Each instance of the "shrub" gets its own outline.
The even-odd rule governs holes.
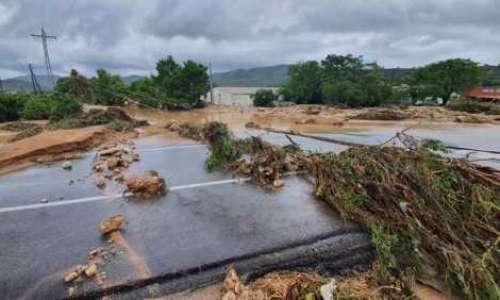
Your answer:
[[[23,118],[28,119],[34,120],[43,119],[48,119],[50,116],[51,106],[49,98],[43,95],[39,96],[33,96],[27,101],[22,114]]]
[[[20,118],[25,105],[29,98],[29,95],[17,94],[0,94],[0,122],[14,121]]]
[[[253,96],[253,102],[254,106],[259,107],[271,107],[273,106],[274,94],[272,90],[260,89],[256,91],[256,92]]]
[[[82,105],[75,97],[68,94],[62,94],[56,93],[52,95],[50,100],[51,106],[50,115],[50,119],[54,120],[58,120],[69,116],[73,116],[78,114],[82,112]]]
[[[82,111],[82,107],[81,103],[77,101],[75,97],[68,94],[53,93],[40,94],[42,95],[33,96],[28,100],[24,108],[23,115],[24,119],[46,119],[57,120],[76,115]]]

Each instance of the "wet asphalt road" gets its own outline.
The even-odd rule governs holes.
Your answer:
[[[62,279],[65,270],[75,265],[85,263],[88,251],[100,246],[105,247],[109,244],[97,232],[97,225],[103,218],[118,213],[125,213],[127,220],[122,232],[126,241],[149,273],[150,281],[138,275],[135,263],[126,255],[119,255],[102,269],[107,275],[111,288],[125,286],[128,292],[118,297],[132,299],[152,296],[151,284],[156,283],[155,290],[167,292],[176,288],[183,288],[220,279],[226,266],[234,263],[238,269],[250,273],[288,266],[327,264],[338,267],[364,262],[368,256],[368,242],[357,227],[340,219],[331,209],[311,196],[311,186],[299,177],[289,177],[284,190],[277,192],[267,192],[246,183],[230,183],[195,187],[172,191],[166,196],[156,201],[138,202],[120,198],[22,210],[16,210],[18,206],[37,205],[44,198],[51,203],[68,203],[72,200],[106,194],[111,195],[121,192],[122,186],[112,184],[109,190],[103,191],[96,188],[90,170],[92,154],[73,162],[73,171],[64,171],[59,163],[34,167],[0,177],[0,290],[4,299],[45,299],[60,298],[67,295],[67,288]],[[218,172],[209,173],[202,167],[207,151],[206,147],[189,142],[182,144],[172,144],[165,140],[153,137],[136,140],[137,149],[141,149],[141,161],[130,168],[131,172],[156,169],[171,187],[232,179],[231,175]],[[449,144],[498,149],[500,137],[488,134],[481,128],[461,128],[457,124],[457,128],[438,130],[417,129],[414,134],[419,137],[440,138]],[[375,128],[364,132],[331,134],[334,138],[369,144],[377,144],[390,138],[399,128]],[[347,147],[297,137],[292,137],[307,151],[342,151]],[[282,135],[259,132],[263,138],[276,144],[286,145],[289,141]],[[78,290],[79,295],[101,291],[97,285],[85,282]],[[142,282],[143,286],[131,292],[127,283]],[[14,208],[6,213],[1,210]]]
[[[106,247],[109,243],[97,232],[97,225],[103,218],[121,212],[127,217],[121,233],[136,256],[141,258],[142,269],[147,269],[151,278],[182,271],[211,266],[223,267],[231,263],[241,263],[249,272],[258,267],[263,270],[268,266],[289,263],[283,257],[296,257],[300,253],[309,253],[318,242],[324,240],[323,252],[337,259],[357,254],[355,250],[345,253],[346,249],[366,248],[368,243],[358,227],[341,219],[323,203],[314,199],[311,194],[311,186],[298,176],[288,178],[284,189],[278,192],[266,192],[247,183],[231,183],[189,188],[172,191],[166,196],[155,201],[137,201],[120,198],[57,206],[15,210],[16,207],[41,203],[40,199],[46,198],[50,203],[100,195],[104,192],[96,188],[90,172],[92,155],[73,161],[73,170],[63,171],[60,163],[44,166],[37,166],[0,177],[0,289],[5,299],[37,299],[60,298],[66,296],[68,286],[63,283],[64,272],[73,266],[85,263],[89,251],[97,247]],[[207,173],[202,165],[208,151],[203,145],[184,148],[169,144],[163,140],[139,139],[136,144],[138,149],[158,149],[141,152],[141,161],[131,166],[130,172],[156,169],[166,180],[169,187],[231,179],[231,175],[218,172]],[[106,272],[110,286],[118,286],[146,279],[137,273],[136,262],[127,258],[129,254],[122,254],[101,269]],[[85,283],[76,289],[79,295],[100,290],[96,284]],[[269,256],[276,251],[284,251],[290,248],[294,251],[288,254]],[[106,193],[113,194],[121,191],[122,187],[115,185]],[[362,261],[362,257],[355,257],[350,264]],[[278,143],[282,137],[267,137]],[[1,212],[1,208],[15,208],[7,212]],[[308,141],[307,147],[314,147],[314,142]]]

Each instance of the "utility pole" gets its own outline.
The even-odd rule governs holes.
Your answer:
[[[41,38],[43,50],[44,52],[45,62],[47,73],[49,77],[52,81],[54,84],[54,82],[50,60],[47,43],[48,38],[49,39],[57,39],[57,37],[53,35],[47,35],[43,27],[41,27],[41,34],[31,34],[31,36],[39,38]]]
[[[210,61],[209,66],[209,75],[210,91],[210,103],[213,104],[214,104],[213,91],[213,81],[212,76],[213,78],[212,69],[212,65]]]
[[[30,64],[28,64],[28,68],[31,76],[31,78],[33,89],[34,94],[37,94],[42,91],[41,90],[40,86],[33,71],[32,65]]]

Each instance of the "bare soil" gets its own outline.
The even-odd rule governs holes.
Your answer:
[[[45,131],[38,135],[15,142],[6,144],[0,148],[0,174],[4,174],[11,171],[17,170],[36,163],[49,162],[77,157],[82,152],[107,142],[120,139],[133,137],[135,133],[122,134],[109,131],[103,126],[95,126],[83,128],[65,130]]]
[[[320,105],[298,105],[287,107],[265,108],[250,107],[220,106],[211,105],[205,108],[186,111],[165,111],[149,109],[142,109],[132,106],[126,109],[127,113],[137,118],[144,118],[149,120],[151,125],[144,129],[146,134],[153,134],[164,133],[165,126],[172,122],[200,125],[210,121],[220,121],[226,123],[232,131],[239,131],[244,130],[247,123],[256,124],[261,127],[267,127],[278,129],[294,130],[304,132],[330,132],[334,130],[342,131],[367,122],[410,122],[429,121],[433,123],[482,123],[500,124],[500,117],[483,114],[473,114],[449,110],[444,107],[411,107],[405,108],[395,107],[377,108],[345,109]]]

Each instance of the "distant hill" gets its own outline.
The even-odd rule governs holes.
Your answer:
[[[33,90],[31,79],[30,75],[25,75],[2,80],[3,85],[5,92],[32,92]],[[39,84],[42,90],[52,90],[55,80],[56,82],[59,77],[54,75],[54,83],[48,75],[37,75],[36,77]]]
[[[285,81],[288,70],[288,65],[275,65],[277,66],[261,67],[246,69],[239,69],[231,71],[213,74],[213,78],[215,85],[220,86],[243,87],[273,86],[278,86]]]
[[[126,75],[128,76],[123,76],[121,77],[124,83],[128,85],[129,85],[135,81],[145,78],[145,76],[135,75]]]

